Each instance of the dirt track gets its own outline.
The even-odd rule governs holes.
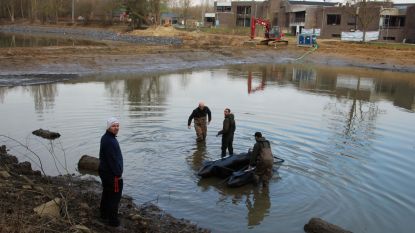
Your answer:
[[[120,72],[170,72],[175,70],[207,68],[231,64],[260,63],[310,63],[326,65],[347,66],[354,66],[410,72],[415,72],[415,46],[408,45],[402,46],[367,45],[363,44],[342,42],[337,40],[318,40],[319,48],[314,52],[299,60],[297,59],[311,49],[295,46],[295,38],[289,38],[289,45],[276,47],[262,46],[251,47],[243,44],[249,38],[244,36],[211,34],[200,32],[191,32],[179,31],[174,28],[159,28],[131,32],[128,36],[159,37],[174,37],[182,40],[182,45],[153,45],[137,44],[115,41],[105,41],[106,46],[41,47],[29,48],[0,48],[0,75],[21,74],[37,74],[60,73],[81,74],[99,72],[105,73]]]

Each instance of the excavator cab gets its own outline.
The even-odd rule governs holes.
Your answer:
[[[280,33],[280,29],[279,26],[273,26],[270,30],[268,34],[269,35],[265,37],[267,38],[276,40],[280,40],[284,35]]]

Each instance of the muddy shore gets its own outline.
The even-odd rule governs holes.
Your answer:
[[[0,233],[22,232],[99,232],[103,233],[118,232],[156,232],[165,233],[182,232],[186,233],[201,232],[211,232],[207,229],[203,229],[188,221],[181,219],[177,219],[166,213],[151,202],[137,206],[131,197],[124,195],[121,200],[119,213],[122,225],[116,228],[108,226],[99,220],[99,207],[101,187],[99,183],[92,178],[69,175],[53,177],[42,175],[40,171],[33,171],[29,162],[19,163],[16,157],[9,155],[5,146],[0,146]],[[60,198],[58,216],[46,215],[41,217],[38,213],[35,213],[34,208],[55,199]]]
[[[21,25],[0,26],[0,32],[8,32],[37,34],[42,33],[46,30],[48,35],[87,39],[103,42],[106,45],[90,46],[17,47],[0,48],[0,77],[7,79],[11,76],[60,74],[79,76],[94,73],[137,73],[141,74],[157,72],[173,72],[183,70],[203,69],[235,64],[277,64],[300,63],[328,66],[358,67],[407,72],[415,72],[415,46],[407,45],[403,47],[369,45],[329,40],[318,40],[319,48],[312,52],[307,48],[295,46],[295,38],[289,38],[290,42],[288,46],[279,46],[275,47],[246,45],[247,37],[243,36],[210,34],[199,32],[184,32],[173,29],[158,28],[119,34],[122,32],[110,32],[109,35],[117,35],[110,40],[99,34],[108,35],[105,31],[93,29],[71,29],[62,34],[62,29],[57,29],[53,27],[45,27]],[[134,43],[127,42],[121,38],[137,38]],[[163,43],[167,37],[171,42],[176,40],[176,44]],[[152,41],[152,44],[141,42],[142,38]],[[159,40],[160,43],[153,43]]]

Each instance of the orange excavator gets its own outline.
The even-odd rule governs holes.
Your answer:
[[[265,40],[260,41],[260,44],[275,45],[278,43],[284,43],[286,46],[288,43],[288,41],[284,39],[284,35],[280,30],[279,26],[271,26],[271,24],[269,20],[260,18],[251,17],[251,39],[252,41],[255,37],[256,26],[257,24],[262,25],[265,29]]]

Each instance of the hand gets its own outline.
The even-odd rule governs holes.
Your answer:
[[[188,129],[191,129],[191,125],[188,125]]]

